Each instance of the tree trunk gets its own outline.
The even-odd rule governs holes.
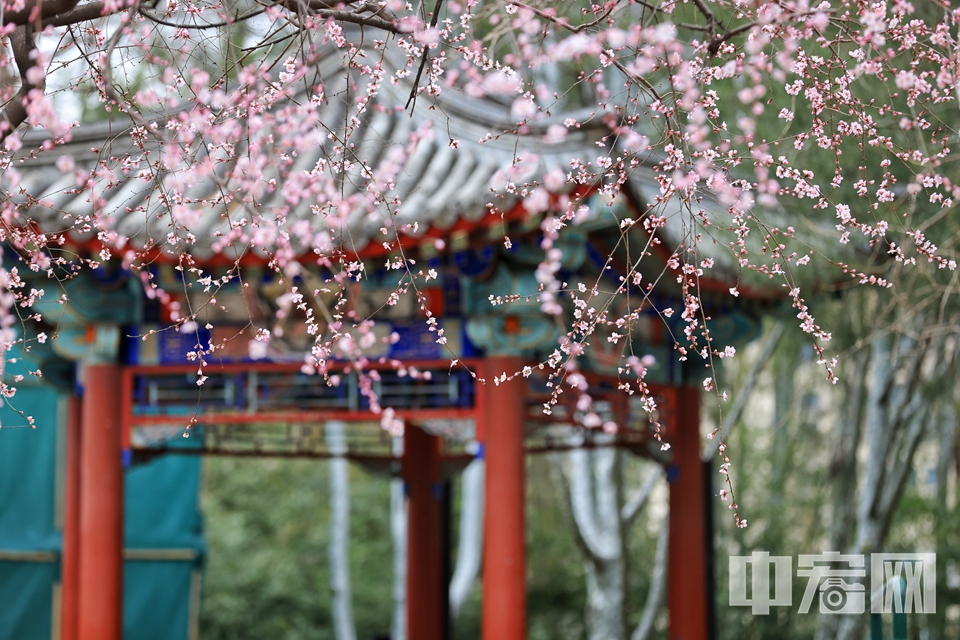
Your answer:
[[[329,461],[331,509],[329,555],[332,599],[331,605],[336,640],[357,640],[352,613],[350,572],[349,563],[349,462],[343,456],[347,450],[345,425],[337,420],[326,423],[326,437],[329,450],[333,457]]]
[[[952,523],[949,493],[950,469],[954,459],[958,427],[957,413],[954,405],[948,404],[944,408],[943,415],[940,421],[939,440],[940,449],[936,469],[936,484],[934,538],[937,552],[946,555],[953,544],[956,534]],[[930,617],[934,620],[930,626],[930,640],[945,640],[948,621],[945,606],[938,606],[936,612]],[[938,593],[948,593],[949,589],[946,572],[939,572],[936,586]]]
[[[570,504],[578,539],[586,554],[587,597],[586,616],[589,640],[620,640],[626,637],[625,595],[626,589],[626,566],[621,515],[621,498],[619,484],[619,452],[613,448],[575,449],[568,454]]]
[[[586,614],[590,640],[619,640],[626,637],[626,628],[624,616],[626,583],[625,578],[625,563],[623,557],[606,561],[586,562],[587,594],[587,609]]]
[[[638,624],[630,640],[648,640],[653,632],[655,623],[663,605],[666,580],[666,566],[669,531],[669,518],[664,516],[658,537],[650,586],[643,611]]]
[[[830,541],[830,550],[847,549],[852,541],[851,533],[854,529],[855,515],[850,498],[856,494],[857,479],[858,473],[857,452],[861,439],[861,424],[863,420],[865,392],[864,388],[870,362],[866,352],[851,356],[852,371],[844,377],[842,383],[846,400],[841,412],[841,422],[837,429],[837,439],[828,472],[829,477],[832,481]]]
[[[855,532],[848,553],[867,554],[882,550],[895,511],[913,463],[914,455],[921,441],[942,414],[942,409],[925,392],[925,386],[947,378],[956,358],[956,347],[948,347],[942,337],[930,339],[884,334],[874,338],[871,344],[869,374],[863,378],[865,401],[863,435],[863,444],[866,448],[865,465],[859,474],[861,481],[858,502],[851,501],[849,496],[835,496],[835,500],[856,505]],[[861,634],[866,618],[862,616],[821,616],[816,635],[817,640],[852,640]],[[842,509],[841,505],[834,504],[835,514]],[[915,321],[920,325],[922,317]]]
[[[482,534],[483,526],[485,467],[483,458],[475,458],[464,470],[462,476],[459,531],[459,536],[455,569],[449,587],[450,616],[455,619],[469,596],[475,584],[481,564],[483,538]]]

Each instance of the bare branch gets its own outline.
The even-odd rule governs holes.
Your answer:
[[[295,12],[304,12],[324,18],[330,18],[337,21],[372,27],[396,34],[399,30],[395,21],[379,6],[366,2],[350,10],[338,9],[330,3],[322,0],[313,0],[305,4],[292,0],[284,0],[275,4]],[[105,16],[104,12],[105,6],[102,1],[97,1],[78,5],[74,2],[72,8],[55,13],[43,12],[42,26],[67,26],[101,18]],[[259,9],[227,21],[205,24],[179,24],[141,10],[140,15],[155,23],[176,28],[200,30],[225,27],[254,17],[263,13],[264,9]],[[105,15],[109,15],[122,12],[122,8]]]
[[[747,23],[721,34],[716,34],[716,20],[712,13],[707,8],[708,22],[707,27],[702,30],[712,35],[707,48],[711,57],[717,55],[721,46],[726,42],[735,37],[752,29],[761,23],[755,21]],[[793,17],[798,18],[809,16],[814,12],[796,13]],[[703,5],[703,0],[694,0],[698,7]],[[690,29],[692,25],[683,25]],[[832,10],[825,12],[832,15]]]
[[[281,0],[275,4],[297,14],[306,14],[342,22],[377,28],[395,34],[400,33],[397,23],[381,6],[368,2],[364,2],[349,9],[337,8],[345,4],[341,2],[334,3],[327,0]],[[346,3],[347,5],[355,4],[355,1]]]
[[[574,33],[580,33],[596,26],[608,18],[620,3],[616,2],[612,3],[608,8],[595,19],[587,23],[576,25],[571,25],[567,19],[545,11],[527,3],[517,1],[509,2],[509,4],[528,9],[536,15],[546,20],[570,31]],[[641,3],[651,9],[657,10],[655,7]]]
[[[3,12],[2,25],[24,25],[37,22],[56,15],[71,11],[77,4],[77,0],[48,0],[44,2],[30,3],[23,9],[16,11]]]
[[[751,29],[757,25],[756,21],[739,26],[721,35],[715,35],[712,37],[708,46],[708,51],[712,57],[717,55],[721,46],[726,42],[734,37]]]
[[[892,466],[887,475],[889,479],[878,491],[879,497],[877,506],[878,516],[888,523],[903,491],[906,479],[909,473],[913,468],[913,461],[916,450],[924,436],[931,430],[935,419],[940,418],[939,413],[927,407],[925,410],[921,410],[911,418],[909,431],[898,455],[891,460]]]
[[[413,84],[409,98],[404,108],[409,110],[411,103],[415,102],[416,97],[418,93],[420,81],[429,55],[429,47],[425,42],[422,56],[415,80]],[[433,12],[431,22],[431,27],[435,27],[437,23],[443,0],[437,0]]]
[[[316,12],[316,15],[326,18],[331,18],[337,21],[372,27],[396,34],[401,33],[395,22],[376,15],[365,15],[360,13],[348,11],[326,9],[322,9]]]
[[[41,80],[39,84],[31,84],[28,72],[34,65],[31,55],[36,48],[31,26],[21,26],[14,31],[10,38],[16,64],[21,80],[21,88],[4,107],[0,119],[0,143],[4,140],[20,126],[28,118],[27,107],[31,92],[38,91],[42,93],[45,87],[45,80]]]
[[[43,26],[53,26],[55,27],[72,25],[104,17],[104,3],[99,1],[88,3],[77,6],[71,10],[44,18],[42,22]]]
[[[263,13],[266,10],[262,8],[239,16],[233,16],[229,20],[211,23],[195,24],[197,23],[178,23],[166,20],[141,9],[138,13],[145,18],[158,24],[180,29],[191,29],[200,30],[226,27],[250,19]]]
[[[645,505],[656,486],[659,480],[663,475],[663,469],[658,466],[647,477],[637,492],[629,502],[622,507],[621,512],[621,518],[625,527],[630,526]]]

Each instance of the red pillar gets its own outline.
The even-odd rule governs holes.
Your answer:
[[[69,397],[66,432],[65,501],[61,566],[62,601],[61,620],[61,640],[77,640],[78,574],[80,495],[80,459],[81,399],[76,395]]]
[[[82,411],[80,464],[79,563],[77,625],[77,640],[122,640],[122,618],[123,483],[121,449],[121,369],[118,365],[84,365],[83,376],[84,392]]]
[[[482,402],[478,435],[483,444],[486,467],[483,569],[482,636],[485,640],[524,640],[526,635],[525,481],[524,428],[525,407],[524,402],[525,380],[520,378],[494,386],[492,379],[505,372],[509,375],[522,369],[522,361],[517,357],[498,356],[486,358],[483,373],[488,382],[480,395]]]
[[[443,487],[440,472],[440,438],[409,424],[405,430],[402,468],[408,496],[407,585],[407,637],[413,640],[443,640],[448,593],[443,558],[444,548],[442,526]]]
[[[677,392],[675,407],[675,425],[671,426],[672,468],[670,472],[668,570],[669,640],[708,640],[708,632],[707,555],[707,550],[704,496],[704,468],[700,456],[701,442],[699,426],[700,399],[701,391],[696,387],[681,387]]]

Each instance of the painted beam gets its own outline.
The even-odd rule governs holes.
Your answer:
[[[121,451],[121,369],[118,365],[93,364],[84,366],[83,375],[84,392],[81,415],[80,485],[77,632],[77,640],[122,640],[123,516],[123,471]]]
[[[482,636],[483,640],[524,640],[527,634],[526,601],[525,504],[524,404],[525,386],[523,377],[494,386],[492,378],[505,372],[509,375],[522,369],[523,362],[516,356],[493,356],[485,359],[482,372],[487,381],[480,395],[482,402],[478,416],[478,437],[483,444],[486,467],[483,569]]]

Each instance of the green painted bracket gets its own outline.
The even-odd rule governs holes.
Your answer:
[[[532,355],[539,350],[548,349],[556,346],[560,333],[552,318],[545,316],[520,315],[515,319],[508,316],[485,315],[472,317],[467,320],[466,332],[471,342],[491,354],[517,354]]]
[[[536,299],[539,288],[534,272],[530,270],[515,272],[501,264],[496,269],[492,277],[483,281],[475,281],[468,278],[461,278],[461,305],[465,316],[482,315],[506,316],[511,315],[540,315],[540,304]],[[520,300],[497,306],[491,305],[490,296],[497,296],[522,295]],[[530,300],[525,299],[529,296]]]
[[[27,342],[29,350],[25,348],[10,354],[17,362],[8,361],[4,372],[9,375],[24,375],[23,380],[16,386],[49,384],[62,391],[69,392],[73,390],[75,382],[75,363],[63,358],[53,350],[53,340],[48,340],[41,344],[36,338],[36,332],[31,330],[33,327],[28,326]],[[29,374],[38,370],[42,373],[40,378]]]
[[[84,325],[91,322],[95,323],[108,322],[119,324],[136,324],[141,321],[143,296],[140,284],[134,278],[122,276],[115,284],[103,284],[86,274],[81,274],[66,282],[62,286],[45,281],[30,284],[36,288],[45,290],[42,299],[34,307],[50,325],[57,325],[63,323]],[[58,302],[65,293],[69,302],[64,306]]]
[[[586,254],[587,234],[579,228],[567,228],[562,231],[555,245],[563,254],[560,262],[563,269],[576,270],[585,262]],[[546,254],[539,246],[524,243],[518,244],[513,249],[502,255],[507,259],[531,267],[535,267],[545,260]]]
[[[632,344],[632,351],[640,356],[651,355],[657,360],[654,365],[647,370],[646,382],[654,384],[670,384],[675,381],[669,378],[671,359],[675,360],[678,356],[671,347],[634,340]],[[584,350],[584,359],[590,371],[607,375],[619,375],[619,369],[623,366],[623,349],[607,350],[596,348],[592,346]]]
[[[53,349],[58,355],[68,360],[83,362],[87,364],[114,363],[118,357],[121,336],[119,326],[115,324],[95,324],[76,326],[61,326],[58,332],[58,337],[52,341]]]
[[[134,278],[125,278],[114,287],[104,287],[89,277],[82,277],[71,280],[65,288],[70,301],[67,306],[87,322],[108,322],[120,325],[138,323],[142,316],[142,294],[139,283]]]

